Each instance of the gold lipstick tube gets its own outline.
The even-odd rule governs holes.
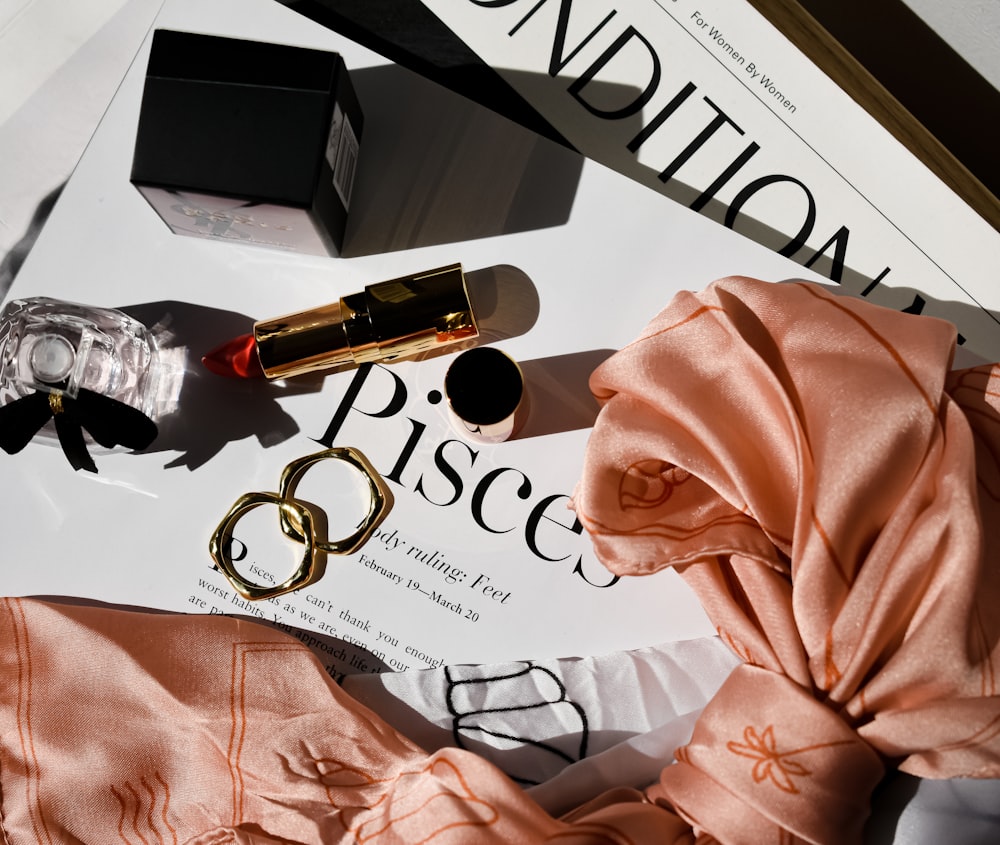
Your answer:
[[[454,264],[418,274],[369,285],[362,292],[346,296],[329,305],[255,323],[253,330],[257,354],[265,376],[270,379],[291,377],[353,363],[388,361],[417,354],[460,341],[478,337],[478,330],[461,264]]]

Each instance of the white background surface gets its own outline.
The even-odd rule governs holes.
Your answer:
[[[1000,3],[995,0],[953,0],[946,2],[939,0],[904,0],[907,6],[914,12],[973,67],[996,88],[1000,88]]]

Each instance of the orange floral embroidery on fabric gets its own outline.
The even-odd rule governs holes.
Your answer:
[[[755,659],[751,650],[735,638],[729,631],[717,626],[716,630],[719,636],[740,659],[745,663],[752,665],[759,665]]]
[[[653,508],[666,502],[672,495],[676,486],[686,481],[691,477],[689,472],[672,464],[656,459],[648,459],[631,464],[621,477],[619,484],[619,500],[623,510],[638,508]]]
[[[812,775],[812,771],[791,758],[813,750],[852,743],[848,740],[817,744],[782,752],[778,752],[773,724],[768,726],[760,735],[752,726],[745,727],[743,735],[744,743],[732,741],[727,743],[728,750],[735,754],[755,760],[752,773],[755,784],[769,780],[781,790],[790,794],[799,794],[799,790],[791,777],[807,777]]]
[[[414,843],[424,843],[449,830],[493,825],[501,818],[496,807],[476,794],[473,787],[454,763],[441,759],[415,770],[405,770],[388,779],[376,779],[357,769],[332,760],[317,761],[332,806],[343,809],[343,822],[359,843],[367,843],[386,837]],[[369,797],[370,806],[348,806],[355,787],[375,787],[381,794]]]

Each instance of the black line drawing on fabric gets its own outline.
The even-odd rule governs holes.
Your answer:
[[[445,667],[446,688],[445,697],[448,711],[452,717],[453,738],[457,746],[487,757],[516,781],[524,785],[534,785],[549,779],[568,765],[584,758],[588,750],[589,726],[586,711],[578,702],[571,700],[563,680],[550,669],[527,662],[494,667],[472,666]]]

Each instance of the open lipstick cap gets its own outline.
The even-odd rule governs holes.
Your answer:
[[[524,378],[520,366],[510,357],[496,348],[484,346],[473,348],[461,353],[453,362],[446,373],[444,389],[453,426],[466,438],[480,443],[498,443],[508,440],[520,427],[527,409]]]

